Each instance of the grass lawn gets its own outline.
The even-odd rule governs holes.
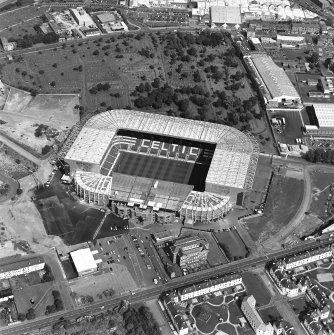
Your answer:
[[[330,189],[329,191],[329,186],[334,179],[334,173],[328,173],[317,171],[318,172],[313,171],[311,172],[312,188],[312,200],[309,211],[317,215],[321,218],[327,217],[325,213],[326,207],[326,202],[329,195]]]
[[[304,310],[305,310],[306,306],[306,301],[304,297],[303,296],[292,300],[289,302],[293,310],[297,316]]]
[[[42,283],[37,285],[31,286],[21,289],[17,289],[13,290],[14,297],[17,309],[19,313],[27,313],[28,308],[34,308],[37,316],[44,315],[45,309],[47,305],[53,303],[53,299],[51,295],[52,287],[53,289],[54,284],[52,281],[47,283]],[[31,305],[30,299],[33,299],[35,303]]]
[[[232,229],[229,231],[225,231],[215,232],[214,234],[218,242],[218,243],[222,248],[230,260],[234,260],[241,259],[247,257],[248,253],[248,251],[245,245],[240,237],[236,229]]]
[[[229,320],[232,324],[237,325],[239,324],[239,318],[243,316],[243,314],[241,310],[235,301],[231,301],[228,305],[229,307],[230,317],[229,315]]]
[[[236,331],[235,327],[230,324],[226,323],[222,324],[221,324],[217,326],[217,329],[220,330],[229,335],[238,335]]]
[[[205,303],[201,304],[195,306],[192,311],[192,315],[195,319],[197,328],[202,332],[207,333],[211,333],[215,328],[218,323],[227,320],[227,307],[218,307]]]
[[[294,215],[302,200],[303,196],[303,191],[304,185],[302,180],[286,177],[282,175],[274,175],[270,188],[263,216],[258,218],[247,220],[248,229],[251,236],[255,241],[260,240],[264,240],[268,237],[278,232],[282,228],[287,225]]]
[[[271,308],[264,309],[260,311],[259,312],[260,315],[265,323],[270,322],[274,322],[279,320],[280,318],[281,320],[281,316],[276,307],[269,307]]]
[[[256,274],[250,272],[246,272],[242,274],[243,282],[246,287],[248,296],[249,295],[253,295],[256,300],[257,304],[257,306],[262,306],[266,305],[270,302],[271,296],[268,290],[260,277]]]

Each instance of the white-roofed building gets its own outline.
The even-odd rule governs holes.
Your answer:
[[[75,267],[78,274],[78,276],[82,276],[90,274],[97,271],[97,264],[90,249],[91,248],[83,248],[85,249],[81,249],[71,252],[70,255]]]
[[[299,106],[301,102],[301,99],[299,94],[287,75],[284,70],[274,63],[271,57],[266,54],[252,54],[244,57],[247,64],[255,76],[260,85],[258,85],[262,88],[265,97],[268,102],[282,103],[286,105],[295,105]]]
[[[309,117],[311,124],[305,126],[306,132],[311,135],[334,135],[334,103],[316,103],[311,107],[307,107]]]
[[[232,25],[240,24],[242,23],[241,16],[241,11],[240,7],[228,6],[212,6],[210,9],[211,26],[213,24],[217,26],[225,24]]]

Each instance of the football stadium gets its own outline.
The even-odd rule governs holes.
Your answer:
[[[74,178],[77,194],[87,202],[109,207],[119,216],[141,223],[145,222],[170,223],[177,221],[193,224],[197,222],[211,222],[222,218],[235,205],[242,205],[245,191],[251,190],[259,153],[257,142],[251,137],[233,128],[224,125],[129,110],[110,110],[91,117],[84,125],[65,157]]]

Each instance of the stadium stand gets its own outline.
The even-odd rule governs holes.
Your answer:
[[[244,192],[251,189],[256,168],[259,151],[258,143],[249,135],[224,125],[128,110],[112,110],[95,115],[87,120],[75,140],[71,139],[72,144],[65,157],[73,175],[77,194],[87,202],[110,207],[118,216],[138,222],[146,221],[150,222],[169,223],[179,220],[189,223],[200,221],[210,222],[221,219],[236,203],[236,199],[243,199]]]

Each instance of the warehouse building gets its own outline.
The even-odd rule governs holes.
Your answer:
[[[264,95],[266,102],[278,105],[281,104],[291,107],[298,107],[301,103],[301,97],[283,69],[276,65],[272,58],[266,54],[252,54],[244,57],[246,64],[252,72],[256,79]]]
[[[16,256],[7,257],[0,260],[0,279],[8,279],[20,275],[42,270],[44,269],[45,265],[44,259],[40,256],[31,258],[24,257],[16,255]]]
[[[309,117],[310,123],[309,125],[305,125],[305,129],[306,133],[310,135],[329,136],[334,136],[334,103],[317,103],[319,104],[314,104],[306,109]]]
[[[230,25],[240,25],[242,22],[241,15],[241,11],[240,7],[236,6],[212,6],[210,9],[211,26],[213,25],[217,26]]]
[[[81,249],[71,252],[70,255],[72,260],[79,277],[87,275],[97,271],[97,264],[90,249],[91,248],[83,248],[85,249]]]

